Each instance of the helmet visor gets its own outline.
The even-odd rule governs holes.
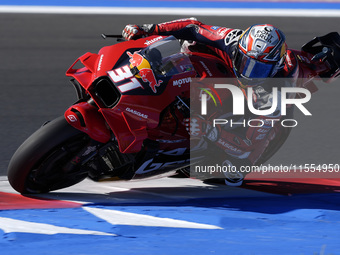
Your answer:
[[[266,78],[270,77],[275,66],[275,63],[267,63],[261,62],[246,55],[242,52],[238,51],[235,58],[234,62],[234,66],[235,70],[239,76],[250,79],[255,78]]]

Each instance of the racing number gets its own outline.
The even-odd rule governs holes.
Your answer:
[[[123,93],[131,90],[139,88],[143,88],[139,81],[135,78],[131,72],[130,67],[127,65],[110,71],[109,70],[108,74],[114,83],[120,82],[126,79],[128,79],[129,80],[125,83],[121,85],[117,86],[121,93],[122,92]]]

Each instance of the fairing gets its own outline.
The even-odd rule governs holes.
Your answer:
[[[184,131],[183,116],[180,116],[179,125],[183,126],[174,133],[169,127],[162,126],[160,122],[162,112],[179,97],[184,98],[189,98],[189,86],[192,77],[196,77],[197,73],[188,56],[183,53],[179,53],[181,45],[172,37],[165,39],[160,36],[151,38],[125,42],[102,48],[98,54],[87,53],[78,59],[70,68],[66,74],[76,79],[98,106],[98,112],[103,117],[117,139],[120,151],[124,153],[135,153],[140,151],[145,138],[173,140],[188,139],[188,134]],[[98,80],[103,77],[109,78],[111,82],[110,88],[114,90],[116,99],[112,99],[113,104],[109,107],[102,101],[96,86]],[[137,73],[133,73],[133,64],[138,67],[140,58],[146,58],[150,64],[149,68],[144,66]],[[161,58],[157,61],[152,59],[154,51],[159,51]],[[86,66],[76,70],[75,65],[78,61]],[[80,126],[68,120],[70,124],[78,128]],[[171,114],[169,113],[167,118],[171,118]]]

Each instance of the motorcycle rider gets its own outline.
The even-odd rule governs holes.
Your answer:
[[[277,28],[269,24],[260,24],[251,26],[244,31],[239,29],[235,29],[217,26],[206,25],[194,18],[188,18],[157,24],[145,24],[140,26],[133,24],[126,25],[122,33],[123,37],[127,40],[135,39],[152,35],[172,35],[179,39],[185,40],[185,44],[189,45],[189,48],[203,49],[207,47],[212,51],[229,66],[232,66],[236,77],[240,78],[243,82],[239,82],[240,87],[245,88],[249,86],[253,88],[254,107],[259,110],[270,108],[272,100],[272,92],[262,84],[264,79],[274,77],[292,77],[297,75],[297,61],[295,57],[287,48],[285,41],[285,36],[283,32]],[[205,123],[210,129],[201,130],[200,136],[204,135],[227,153],[230,157],[222,163],[225,165],[252,165],[256,164],[262,152],[266,149],[265,136],[269,135],[273,130],[262,128],[252,127],[232,130],[223,129],[219,130],[220,136],[219,140],[214,140],[213,135],[214,131],[209,124]],[[245,173],[235,172],[225,173],[227,185],[238,186],[242,184]],[[266,119],[273,118],[277,119],[280,118],[280,107],[270,116],[261,116]],[[203,119],[199,118],[191,119],[191,124],[194,120],[195,127],[202,125]],[[250,153],[252,146],[262,146],[262,150],[260,150],[256,153]],[[223,132],[233,133],[233,136],[223,135]],[[255,119],[259,119],[258,115]]]
[[[276,75],[279,70],[283,69],[287,53],[286,48],[285,37],[282,31],[269,24],[264,24],[254,25],[245,30],[227,28],[225,27],[205,25],[193,18],[183,19],[157,24],[145,24],[141,26],[135,25],[126,25],[122,33],[123,37],[128,40],[153,35],[173,35],[178,39],[182,39],[202,43],[200,44],[211,46],[210,49],[212,50],[230,66],[233,66],[236,76],[250,80],[254,78],[258,79],[272,77]]]

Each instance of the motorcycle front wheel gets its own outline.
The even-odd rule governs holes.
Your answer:
[[[85,179],[88,175],[87,171],[82,169],[81,162],[75,162],[76,155],[88,145],[91,139],[84,133],[74,128],[68,124],[64,117],[60,117],[44,125],[29,137],[16,151],[10,161],[8,168],[8,179],[11,186],[17,191],[22,194],[43,193],[71,186]]]

